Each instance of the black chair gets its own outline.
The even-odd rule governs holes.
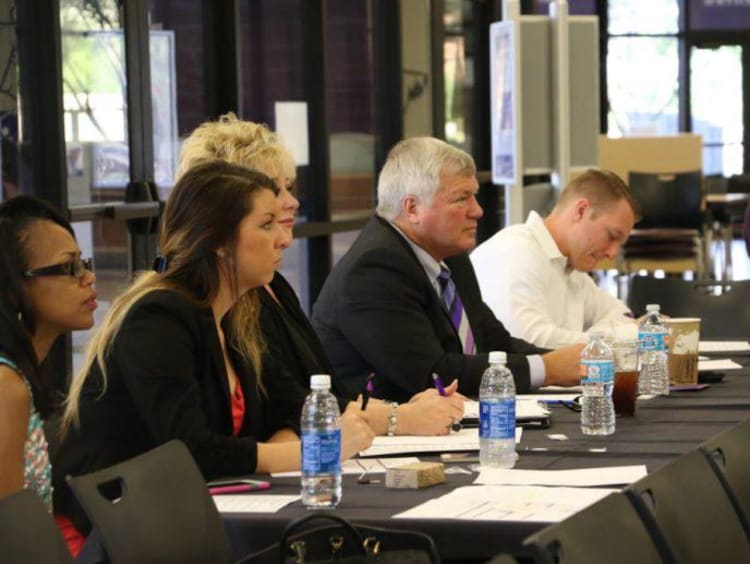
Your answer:
[[[637,276],[632,279],[628,299],[629,306],[636,315],[644,314],[647,303],[659,303],[662,312],[673,317],[700,317],[702,321],[700,330],[701,338],[746,338],[750,331],[750,280],[730,281],[719,283],[699,283],[678,279],[671,277],[660,279],[649,277]],[[716,290],[722,293],[716,295]]]
[[[641,518],[627,498],[622,493],[614,493],[591,506],[557,524],[552,525],[530,536],[524,541],[524,545],[531,549],[538,564],[572,564],[594,562],[606,562],[610,564],[628,564],[632,563],[647,564],[676,563],[652,516],[645,514],[648,524]]]
[[[33,491],[23,490],[0,499],[0,560],[5,564],[27,564],[34,563],[57,564],[72,564],[73,560],[45,503]]]
[[[733,495],[737,511],[747,531],[750,531],[750,418],[735,427],[703,443],[700,448],[707,458],[720,478],[724,479]]]
[[[750,562],[750,540],[739,519],[728,493],[702,453],[696,450],[684,455],[656,472],[640,480],[624,491],[644,519],[650,516],[655,519],[677,561],[681,563],[727,563]]]
[[[67,477],[68,483],[92,523],[100,532],[105,551],[113,564],[127,564],[135,562],[142,564],[216,564],[233,562],[232,551],[221,520],[201,474],[187,448],[180,441],[171,441],[146,453],[112,467],[78,477]]]
[[[620,261],[627,274],[641,270],[663,270],[670,273],[679,273],[689,270],[696,272],[700,278],[710,271],[710,242],[704,238],[704,218],[703,203],[704,197],[703,178],[701,171],[656,174],[658,173],[629,172],[629,184],[632,195],[640,204],[642,216],[622,250]]]

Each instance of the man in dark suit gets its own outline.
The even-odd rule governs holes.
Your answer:
[[[475,197],[478,187],[473,159],[462,151],[434,138],[413,138],[400,142],[391,151],[379,177],[377,217],[373,217],[329,276],[313,309],[313,322],[339,378],[339,385],[353,393],[361,391],[368,373],[375,372],[376,395],[397,401],[408,401],[413,394],[432,386],[432,373],[437,373],[446,383],[458,378],[460,393],[477,396],[481,376],[488,363],[488,351],[505,350],[520,393],[543,384],[577,385],[580,344],[548,352],[511,336],[483,302],[474,271],[466,253],[475,246],[477,222],[483,213]]]

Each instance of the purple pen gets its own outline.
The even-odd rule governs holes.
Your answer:
[[[374,373],[370,373],[367,378],[364,392],[362,398],[361,410],[365,411],[370,398],[374,390],[374,379],[375,375]]]
[[[446,397],[444,396],[448,395],[446,394],[444,386],[438,374],[434,373],[432,375],[433,382],[440,396]]]

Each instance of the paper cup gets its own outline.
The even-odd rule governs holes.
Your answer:
[[[698,353],[700,337],[700,318],[672,318],[664,321],[669,329],[670,340],[669,338],[668,360],[670,383],[675,384],[696,384],[698,380]]]

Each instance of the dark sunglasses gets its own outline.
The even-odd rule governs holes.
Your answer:
[[[83,259],[79,258],[65,263],[57,264],[24,271],[23,276],[29,278],[35,277],[58,276],[65,275],[80,278],[88,271],[93,271],[93,259],[89,258]]]

